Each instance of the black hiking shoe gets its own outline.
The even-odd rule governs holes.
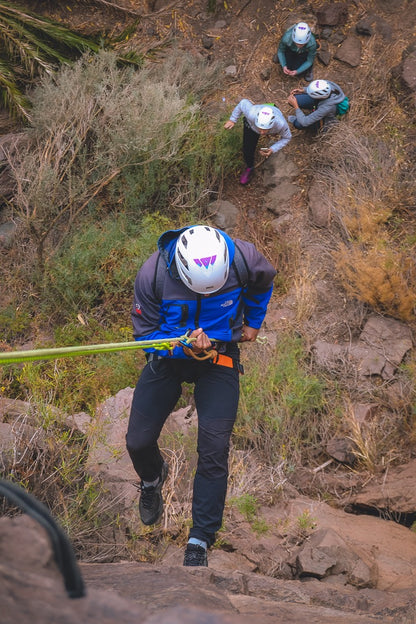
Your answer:
[[[164,461],[161,471],[158,484],[154,486],[145,487],[141,482],[140,487],[141,495],[139,505],[139,509],[141,520],[145,525],[151,525],[156,523],[160,518],[163,512],[164,503],[161,492],[162,486],[168,475],[168,464]]]
[[[184,557],[183,566],[203,566],[208,567],[207,557],[207,553],[206,549],[196,544],[188,544],[185,551]]]

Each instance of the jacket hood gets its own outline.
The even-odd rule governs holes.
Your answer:
[[[343,101],[345,97],[345,93],[343,91],[340,86],[333,82],[328,80],[327,82],[328,82],[331,87],[331,94],[326,100],[331,102],[331,104],[337,104]]]

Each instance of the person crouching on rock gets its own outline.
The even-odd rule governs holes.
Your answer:
[[[242,114],[244,124],[243,129],[243,154],[246,165],[246,168],[240,178],[240,183],[244,185],[248,183],[254,168],[255,150],[259,139],[261,135],[271,135],[276,134],[280,136],[280,139],[267,148],[261,148],[260,152],[262,156],[266,158],[282,149],[290,140],[292,136],[288,125],[285,118],[279,109],[273,104],[266,104],[254,105],[249,99],[242,99],[232,112],[230,118],[224,125],[224,129],[232,129]]]
[[[275,64],[280,63],[284,74],[293,77],[298,77],[303,76],[307,82],[313,80],[313,65],[317,50],[317,42],[307,23],[303,22],[299,22],[288,29],[284,34],[280,41],[278,49],[272,60]]]
[[[331,123],[336,122],[337,109],[337,105],[345,99],[345,95],[342,89],[334,82],[327,80],[315,80],[306,87],[293,89],[290,94],[287,101],[295,110],[295,115],[289,115],[288,120],[296,129],[303,129],[310,127],[317,131],[321,129],[328,129]],[[302,109],[312,111],[308,114],[305,114]]]

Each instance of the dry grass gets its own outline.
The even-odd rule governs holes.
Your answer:
[[[343,244],[335,255],[337,268],[343,285],[350,295],[368,304],[381,312],[406,321],[414,321],[416,317],[416,268],[413,260],[406,251],[374,247],[364,249],[355,245],[350,247]]]
[[[409,219],[408,212],[409,198],[416,190],[415,177],[410,173],[414,168],[406,154],[406,133],[408,122],[406,114],[396,100],[392,86],[386,78],[390,69],[400,60],[400,42],[376,50],[377,41],[373,40],[366,49],[366,59],[353,90],[351,110],[347,117],[322,139],[321,144],[314,146],[315,160],[313,164],[314,174],[322,183],[322,187],[331,201],[333,214],[341,230],[344,242],[334,254],[338,276],[343,286],[350,295],[380,311],[406,321],[415,321],[416,275],[413,259],[415,248],[414,241],[409,243],[403,222]],[[377,51],[379,56],[375,65],[374,60]]]
[[[402,453],[402,441],[403,417],[401,413],[393,414],[380,407],[375,413],[368,416],[364,421],[360,421],[355,414],[354,407],[350,400],[346,398],[343,419],[343,426],[354,446],[353,451],[357,459],[357,467],[361,470],[365,470],[372,474],[385,470],[390,463],[400,460]]]
[[[295,294],[296,304],[295,302],[296,320],[299,324],[306,321],[312,316],[317,304],[317,293],[314,283],[317,273],[311,273],[307,267],[303,267],[296,274],[293,279],[293,287]]]
[[[84,466],[88,450],[86,438],[78,431],[70,428],[62,422],[60,414],[52,406],[40,408],[34,404],[27,404],[27,411],[13,418],[11,432],[12,440],[8,452],[3,451],[1,455],[0,475],[21,485],[46,505],[52,514],[68,534],[74,546],[84,559],[92,561],[109,560],[120,554],[120,547],[113,539],[117,502],[114,498],[107,497],[104,486],[87,475]],[[16,512],[12,506],[3,505],[3,513],[12,514]]]

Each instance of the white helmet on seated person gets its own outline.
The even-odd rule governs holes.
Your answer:
[[[314,99],[324,99],[328,97],[331,93],[331,87],[329,83],[325,80],[315,80],[310,82],[306,89],[306,93]]]
[[[263,106],[256,115],[256,119],[255,123],[256,127],[264,130],[269,129],[273,126],[273,123],[275,118],[275,114],[271,106]]]
[[[198,225],[190,228],[181,233],[176,243],[175,254],[176,264],[181,281],[191,290],[200,294],[210,294],[219,291],[227,280],[230,266],[228,248],[225,238],[220,232],[210,226]]]
[[[311,36],[311,30],[307,23],[303,22],[300,22],[294,26],[292,32],[292,38],[295,43],[299,45],[305,45],[310,40]]]

